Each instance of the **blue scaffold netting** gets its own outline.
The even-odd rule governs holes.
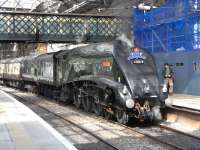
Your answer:
[[[151,52],[155,53],[156,52],[164,52],[183,51],[187,51],[200,50],[200,0],[167,0],[165,4],[158,8],[153,9],[149,11],[134,10],[133,17],[134,37],[137,44]]]

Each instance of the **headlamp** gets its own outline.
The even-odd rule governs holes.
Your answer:
[[[130,109],[133,108],[135,103],[134,101],[135,100],[130,99],[126,100],[126,107]]]

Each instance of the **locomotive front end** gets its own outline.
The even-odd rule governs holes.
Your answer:
[[[160,87],[157,74],[156,67],[153,57],[148,52],[141,48],[132,46],[125,40],[117,40],[114,45],[114,57],[117,64],[121,72],[121,76],[118,77],[124,86],[120,91],[120,97],[123,101],[123,103],[127,110],[126,110],[130,118],[132,116],[139,119],[141,121],[146,121],[146,120],[150,121],[154,120],[156,121],[161,120],[160,107]]]

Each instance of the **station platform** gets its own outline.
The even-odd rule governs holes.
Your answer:
[[[38,116],[31,110],[27,107],[6,93],[0,90],[0,150],[78,150],[71,143],[47,123],[42,119]]]
[[[187,95],[181,94],[173,94],[172,96],[168,96],[170,97],[166,100],[166,104],[171,106],[180,107],[193,110],[198,111],[200,111],[200,96]]]

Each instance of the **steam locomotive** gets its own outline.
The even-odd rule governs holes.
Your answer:
[[[56,52],[44,54],[34,57],[25,57],[12,60],[10,59],[0,61],[0,78],[2,83],[8,85],[34,92],[61,100],[68,104],[74,104],[76,108],[81,108],[88,112],[93,112],[97,115],[102,115],[107,119],[115,117],[119,123],[126,124],[132,117],[142,121],[157,121],[161,119],[160,108],[160,101],[163,97],[160,88],[155,64],[152,55],[146,51],[138,47],[133,47],[130,41],[124,37],[122,37],[111,43],[102,43],[90,44],[70,50],[63,50]]]

